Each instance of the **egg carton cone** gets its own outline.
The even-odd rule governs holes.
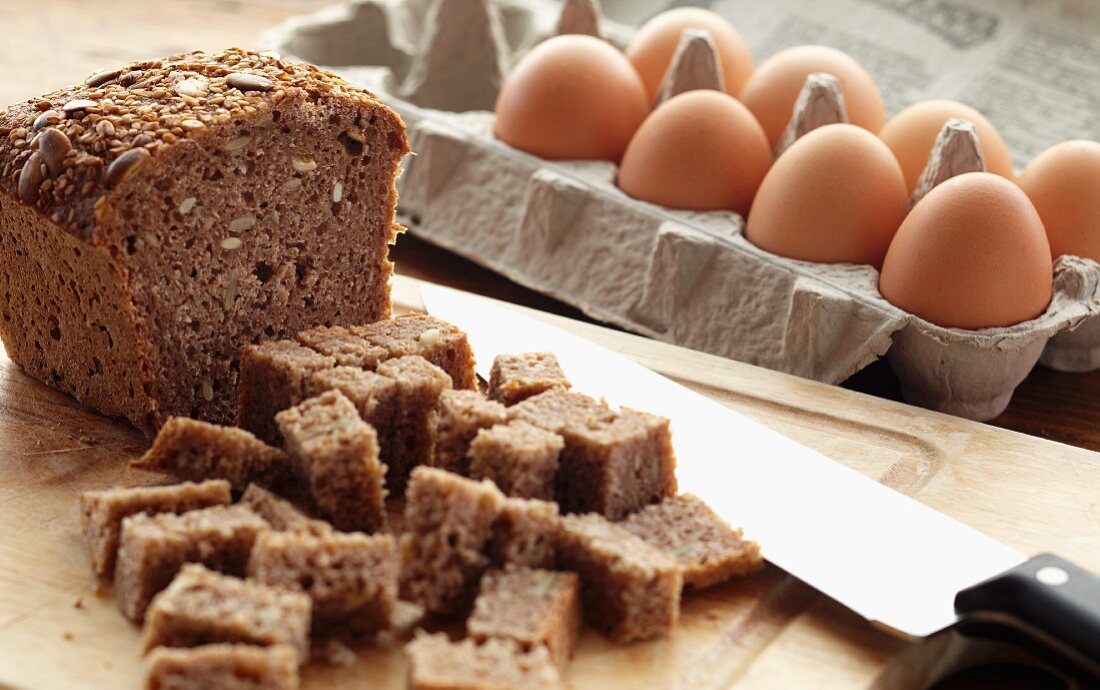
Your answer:
[[[794,113],[777,146],[775,154],[776,159],[799,138],[816,128],[830,124],[848,123],[846,104],[837,79],[832,75],[825,73],[812,73],[808,78],[795,103]]]
[[[598,0],[564,0],[554,34],[558,35],[575,34],[589,35],[598,38],[604,38],[600,25],[600,9]]]
[[[1100,265],[1066,256],[1054,265],[1054,299],[1043,315],[1016,326],[975,331],[941,328],[896,308],[879,295],[877,271],[871,266],[804,262],[772,255],[743,238],[743,219],[734,212],[675,210],[632,199],[616,187],[617,166],[605,161],[546,161],[513,148],[494,138],[492,109],[504,71],[533,46],[560,30],[601,34],[614,45],[625,46],[634,29],[595,17],[595,3],[540,0],[359,0],[291,20],[265,33],[260,42],[287,57],[317,63],[380,95],[406,119],[414,152],[399,183],[399,215],[413,233],[527,286],[575,306],[594,318],[653,338],[829,383],[839,383],[875,360],[887,357],[911,403],[975,419],[990,419],[1003,411],[1014,389],[1041,357],[1051,366],[1076,370],[1100,366]],[[830,75],[813,75],[804,89],[781,148],[817,126],[846,120],[843,98]],[[926,188],[976,165],[967,152],[977,141],[963,123],[943,132],[931,159]],[[683,38],[665,85],[673,92],[692,81],[706,87],[714,47],[704,33]],[[437,48],[446,45],[463,47],[448,55]]]
[[[986,168],[980,142],[973,123],[959,119],[949,119],[938,136],[927,164],[909,201],[910,209],[937,185],[954,176],[970,172],[984,172]]]
[[[668,70],[659,88],[657,101],[657,105],[683,92],[699,89],[725,91],[724,76],[719,65],[717,49],[708,30],[685,29],[670,62],[675,67]]]

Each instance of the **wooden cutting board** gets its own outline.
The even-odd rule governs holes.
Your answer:
[[[1029,554],[1049,549],[1100,572],[1100,454],[1050,442],[804,380],[559,317],[536,313],[541,318],[612,348]],[[125,621],[92,576],[78,531],[77,496],[86,489],[151,480],[127,469],[127,460],[141,453],[148,442],[131,428],[82,409],[70,399],[27,377],[0,352],[0,688],[27,690],[140,687],[139,630]],[[837,688],[902,687],[936,677],[961,648],[971,660],[998,652],[982,647],[964,648],[958,636],[944,635],[916,645],[893,639],[780,570],[770,567],[760,574],[685,597],[682,624],[669,639],[620,647],[587,630],[567,677],[572,689],[833,687]],[[304,688],[404,688],[406,669],[399,642],[361,645],[350,667],[313,662],[303,671]],[[394,298],[399,310],[419,309],[417,281],[396,277]],[[791,520],[814,520],[794,511]]]

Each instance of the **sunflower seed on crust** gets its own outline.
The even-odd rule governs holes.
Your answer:
[[[108,187],[115,186],[121,182],[151,157],[149,151],[143,148],[134,148],[124,153],[113,161],[108,167],[105,175],[104,182]]]
[[[72,149],[71,141],[62,131],[53,127],[49,127],[41,131],[38,137],[39,143],[38,152],[49,170],[50,174],[56,176],[62,171],[64,159]]]
[[[269,79],[260,75],[242,72],[235,72],[228,75],[227,80],[228,85],[243,92],[250,91],[268,91],[274,88],[274,83]]]
[[[44,179],[41,170],[42,161],[39,152],[34,152],[26,161],[21,170],[18,181],[18,195],[20,200],[28,204],[33,203],[37,200],[40,187]]]

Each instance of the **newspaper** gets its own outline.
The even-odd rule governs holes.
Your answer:
[[[758,0],[603,0],[604,15],[625,24],[638,25],[656,13],[678,5],[706,6],[730,20],[748,43],[758,63],[785,47],[810,43],[825,44],[847,52],[869,70],[881,90],[889,115],[919,101],[937,98],[960,100],[985,114],[1001,132],[1019,169],[1047,147],[1070,138],[1100,140],[1100,2],[1093,0],[774,0],[765,3]]]

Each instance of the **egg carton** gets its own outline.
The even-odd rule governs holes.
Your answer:
[[[554,3],[537,0],[359,0],[288,21],[264,34],[260,43],[286,56],[322,65],[377,93],[406,119],[414,152],[399,186],[401,219],[415,234],[526,285],[575,306],[596,319],[661,340],[829,383],[838,383],[885,355],[898,376],[906,399],[918,405],[973,419],[990,419],[1004,410],[1014,390],[1039,360],[1056,369],[1082,371],[1100,366],[1100,264],[1068,256],[1055,262],[1053,300],[1043,315],[1015,326],[972,331],[939,327],[893,306],[878,294],[878,272],[870,266],[814,263],[783,258],[758,249],[743,237],[744,219],[732,212],[689,212],[660,207],[628,197],[615,186],[617,166],[605,161],[549,161],[518,151],[493,137],[491,112],[501,80],[519,55],[561,29],[594,34],[597,24],[589,2]],[[834,116],[820,80],[805,91],[785,142]],[[628,42],[633,29],[602,19],[597,31],[620,48]],[[965,166],[967,157],[955,155],[955,164]]]

